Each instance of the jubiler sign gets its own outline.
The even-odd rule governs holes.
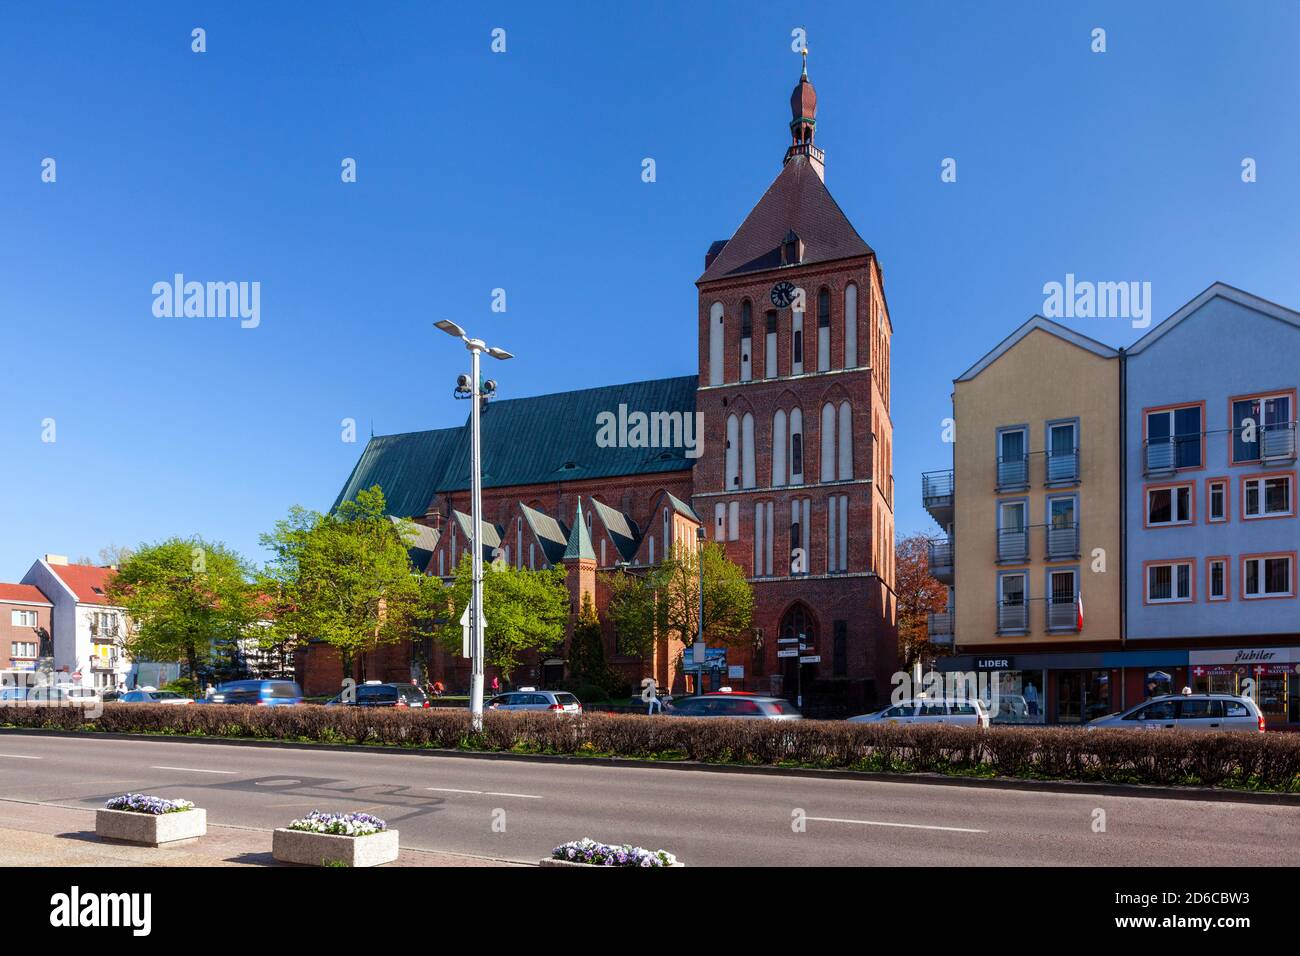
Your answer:
[[[1300,662],[1300,647],[1271,647],[1262,648],[1194,650],[1189,653],[1189,663],[1194,665],[1199,664],[1238,664],[1242,665],[1261,664],[1274,664]]]

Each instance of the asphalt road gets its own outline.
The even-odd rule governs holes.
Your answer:
[[[584,836],[667,849],[694,865],[1294,865],[1300,845],[1300,814],[1295,807],[990,789],[937,785],[691,771],[650,766],[630,768],[515,761],[418,753],[336,752],[163,740],[132,741],[0,734],[0,798],[90,808],[125,790],[189,799],[207,809],[210,823],[271,829],[311,810],[366,810],[400,830],[402,846],[534,862],[559,843]],[[1094,832],[1097,811],[1104,811],[1105,832]]]

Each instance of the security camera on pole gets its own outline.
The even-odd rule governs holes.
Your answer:
[[[484,641],[485,613],[483,608],[482,577],[483,572],[481,530],[482,512],[481,491],[480,419],[481,401],[495,391],[495,383],[490,381],[480,386],[480,353],[485,352],[493,358],[501,360],[512,358],[512,354],[502,349],[487,346],[482,340],[469,338],[461,327],[447,319],[434,323],[435,327],[463,341],[472,356],[470,377],[468,381],[461,375],[456,388],[456,397],[473,399],[471,407],[471,460],[472,586],[471,601],[461,622],[463,627],[468,626],[467,641],[471,659],[471,692],[470,707],[472,728],[477,731],[482,729],[485,645]]]

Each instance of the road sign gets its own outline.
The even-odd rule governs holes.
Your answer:
[[[777,642],[779,644],[785,644],[798,643],[799,638],[779,638]]]
[[[799,653],[796,649],[784,649],[778,650],[777,654],[778,658],[786,658],[797,657]]]
[[[800,664],[813,664],[820,663],[821,659],[820,655],[815,655],[811,656],[803,656],[799,658]]]
[[[815,650],[812,646],[804,644],[799,644],[799,651],[804,651]]]
[[[471,642],[470,609],[468,603],[460,619],[460,623],[462,627],[462,656],[466,658],[472,657]],[[485,628],[487,624],[482,613],[478,614],[480,625]]]

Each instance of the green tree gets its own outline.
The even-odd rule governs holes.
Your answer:
[[[249,566],[237,553],[218,542],[208,542],[198,537],[175,537],[150,545],[144,545],[129,555],[107,587],[107,600],[123,608],[131,625],[120,639],[124,650],[135,659],[185,662],[190,678],[196,678],[201,667],[236,644],[259,617]]]
[[[355,501],[344,502],[331,514],[322,514],[295,506],[261,542],[273,554],[258,582],[275,603],[274,621],[262,638],[269,645],[291,638],[318,638],[338,650],[345,678],[354,676],[356,656],[377,646],[418,635],[419,623],[430,618],[440,588],[436,579],[425,577],[412,566],[406,542],[414,527],[408,521],[393,521],[385,512],[385,499],[379,486],[358,492]]]
[[[643,575],[623,570],[606,576],[611,592],[608,612],[619,635],[620,646],[643,656],[651,652],[657,636],[674,635],[689,648],[699,637],[700,562],[703,561],[704,631],[706,640],[719,644],[732,644],[748,640],[753,611],[753,594],[741,568],[726,558],[724,547],[715,542],[709,542],[699,549],[679,544],[670,557]]]
[[[562,641],[569,610],[569,594],[566,584],[566,570],[562,566],[536,571],[503,565],[496,568],[484,561],[483,584],[485,662],[496,668],[508,683],[513,670],[520,665],[523,652],[533,649],[543,652],[553,649]],[[437,630],[437,638],[448,651],[459,654],[462,648],[462,630],[460,619],[469,603],[472,591],[472,558],[466,553],[455,570],[453,581],[443,590],[443,598],[450,607]]]
[[[582,607],[571,636],[568,654],[568,663],[571,676],[575,682],[597,686],[607,694],[613,693],[623,682],[607,663],[601,625],[590,594],[583,596]]]

